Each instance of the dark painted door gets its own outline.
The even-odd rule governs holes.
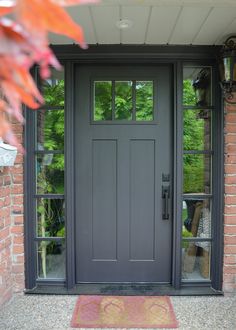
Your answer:
[[[170,181],[163,182],[163,174],[171,174],[171,68],[167,66],[100,66],[96,65],[84,66],[77,65],[75,79],[75,132],[76,207],[75,217],[76,225],[76,282],[170,282],[171,276],[172,221],[171,210],[171,195],[168,201],[169,220],[163,219],[163,212],[166,205],[162,197],[162,186],[170,186]]]

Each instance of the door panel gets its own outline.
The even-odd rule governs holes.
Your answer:
[[[115,140],[93,140],[92,145],[92,168],[93,166],[92,175],[92,209],[93,213],[92,218],[92,231],[93,235],[92,239],[93,253],[93,260],[117,260],[117,252],[116,247],[117,241],[116,237],[117,217],[116,201],[117,199],[117,144]]]
[[[75,215],[76,227],[76,282],[170,282],[171,276],[171,242],[172,216],[167,220],[162,219],[163,202],[162,197],[162,174],[171,174],[171,113],[170,109],[171,89],[171,70],[169,66],[154,67],[136,66],[76,66],[75,86],[75,117],[76,147],[75,151],[76,169],[76,211]],[[109,96],[109,92],[116,93],[117,88],[123,88],[124,83],[116,85],[115,81],[129,81],[130,90],[127,94],[127,102],[114,95]],[[150,99],[150,88],[144,103],[140,97],[142,88],[149,88],[142,82],[153,81],[153,99]],[[127,115],[122,116],[122,107],[117,110],[117,104],[122,101],[129,111],[134,112],[127,122]],[[104,92],[109,104],[103,104],[103,99],[99,99],[99,104],[94,102],[94,96]],[[143,116],[135,120],[135,96],[138,96],[139,110]],[[102,81],[99,92],[94,91],[95,81]],[[100,121],[102,109],[107,106],[104,121]],[[142,113],[145,103],[149,104],[148,115]],[[125,118],[118,121],[114,115],[119,109],[119,118]],[[128,88],[118,91],[123,96]],[[169,203],[169,211],[171,216],[171,197]],[[130,100],[131,89],[134,97]],[[148,118],[147,122],[139,119]],[[94,115],[96,106],[96,122]],[[134,107],[130,110],[130,103]],[[151,108],[154,104],[152,115]]]
[[[130,233],[130,260],[155,260],[155,203],[155,140],[131,140],[130,143],[130,207],[130,223],[129,227]]]

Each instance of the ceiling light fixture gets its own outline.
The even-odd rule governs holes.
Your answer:
[[[117,29],[118,28],[122,30],[131,28],[133,24],[133,22],[127,19],[120,19],[120,20],[116,22]]]

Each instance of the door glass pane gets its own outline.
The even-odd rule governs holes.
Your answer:
[[[110,81],[95,81],[94,84],[94,95],[95,99],[94,110],[94,120],[96,121],[111,120],[112,118],[112,82]]]
[[[36,111],[37,125],[37,150],[64,150],[64,110],[44,110],[40,109]]]
[[[136,120],[139,121],[152,121],[153,119],[153,81],[137,81],[136,84]]]
[[[210,106],[212,102],[211,99],[211,68],[207,67],[184,67],[183,74],[183,104],[193,106]]]
[[[37,237],[65,237],[65,205],[63,199],[56,199],[38,198],[36,207],[37,213]]]
[[[184,120],[184,125],[183,129],[184,137],[183,139],[184,143],[184,150],[211,150],[211,112],[208,110],[184,110],[183,116]]]
[[[41,85],[42,93],[44,97],[45,103],[45,105],[50,106],[64,106],[65,95],[64,90],[64,71],[58,71],[54,69],[51,69],[51,77],[47,79],[42,81]]]
[[[196,242],[192,242],[182,241],[182,261],[183,259],[182,268],[182,279],[187,280],[199,280],[210,279],[210,263],[211,247],[211,243],[203,241]]]
[[[207,154],[185,154],[183,158],[184,176],[183,193],[196,193],[207,194],[211,193],[211,155]]]
[[[133,106],[132,101],[132,81],[115,81],[115,119],[118,120],[131,120],[132,118],[132,110]]]
[[[37,185],[36,189],[38,194],[52,193],[55,194],[64,194],[64,154],[41,154],[36,156],[36,167]]]
[[[203,200],[197,199],[187,199],[183,201],[182,218],[182,234],[183,238],[193,237],[206,238],[211,238],[211,201],[208,199]]]
[[[43,241],[37,243],[37,256],[38,254],[37,262],[38,278],[41,279],[57,278],[64,279],[65,277],[65,245],[64,241]]]

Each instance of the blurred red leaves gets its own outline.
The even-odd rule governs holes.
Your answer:
[[[43,103],[43,98],[40,94],[29,72],[32,66],[35,64],[39,65],[41,78],[46,80],[50,75],[50,66],[60,69],[60,65],[56,58],[48,46],[48,33],[51,32],[64,35],[76,41],[82,48],[86,48],[86,44],[84,38],[82,28],[73,21],[62,6],[90,3],[88,2],[96,2],[96,0],[13,0],[7,1],[0,1],[0,105],[0,135],[4,140],[13,145],[20,147],[13,133],[10,122],[10,117],[15,117],[19,122],[23,123],[22,108],[22,102],[29,108],[36,109]],[[9,13],[13,18],[3,17]]]

